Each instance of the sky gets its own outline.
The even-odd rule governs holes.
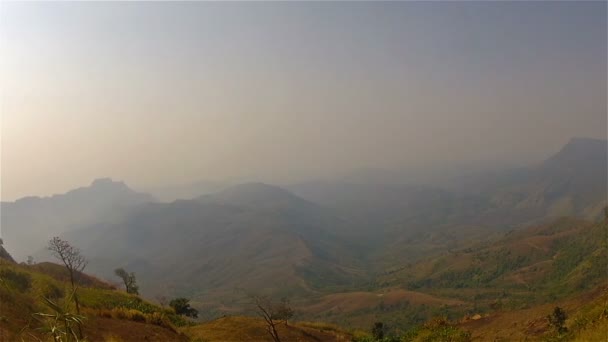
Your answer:
[[[606,138],[607,2],[54,2],[4,2],[0,3],[1,200],[12,200],[28,195],[48,195],[88,184],[96,177],[111,177],[136,185],[149,186],[203,180],[260,180],[270,182],[290,182],[326,177],[357,168],[405,169],[440,163],[476,161],[504,161],[526,163],[542,160],[556,151],[572,137]]]

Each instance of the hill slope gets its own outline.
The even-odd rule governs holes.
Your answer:
[[[563,218],[548,224],[539,225],[508,233],[500,240],[452,252],[387,272],[380,281],[387,284],[406,286],[411,289],[431,293],[440,293],[454,297],[465,297],[474,295],[478,306],[489,307],[499,302],[515,307],[523,303],[540,303],[589,290],[608,281],[606,271],[608,259],[608,222],[593,223],[574,219]]]
[[[106,178],[94,180],[90,186],[76,189],[63,194],[43,198],[37,197],[28,197],[12,202],[1,202],[1,213],[2,236],[9,252],[18,260],[24,260],[28,255],[32,255],[40,249],[45,247],[48,240],[52,237],[67,231],[78,229],[86,225],[96,222],[102,218],[106,220],[133,206],[143,203],[155,201],[150,195],[135,192],[129,188],[122,182],[116,182]]]
[[[110,278],[113,269],[122,266],[137,273],[143,293],[151,296],[161,293],[181,294],[193,298],[201,308],[225,306],[226,311],[242,307],[241,303],[233,303],[238,298],[245,298],[248,292],[295,296],[318,291],[322,287],[349,286],[362,274],[357,268],[356,258],[328,229],[342,222],[318,206],[298,198],[279,188],[261,184],[250,184],[232,188],[214,195],[205,196],[195,200],[147,204],[132,211],[122,221],[96,225],[88,229],[67,233],[65,238],[81,248],[91,260],[90,269],[97,274]]]
[[[37,341],[50,339],[47,328],[64,329],[62,320],[58,323],[53,321],[53,316],[46,319],[38,313],[53,315],[59,313],[44,301],[44,297],[61,307],[62,312],[76,313],[72,302],[69,298],[71,293],[69,284],[60,277],[55,279],[54,275],[61,275],[65,269],[59,265],[48,263],[31,266],[19,265],[0,260],[0,341]],[[181,324],[186,323],[171,311],[153,305],[135,296],[116,290],[111,286],[89,276],[83,275],[84,280],[78,292],[81,305],[81,315],[85,317],[83,327],[83,332],[88,341],[189,341],[175,327],[174,322]]]
[[[561,216],[569,216],[592,220],[602,218],[602,210],[607,203],[608,146],[605,140],[574,138],[557,153],[538,165],[530,168],[488,173],[455,180],[458,185],[444,188],[373,183],[367,184],[330,181],[317,181],[293,185],[288,188],[297,195],[331,209],[349,223],[344,231],[337,231],[340,236],[363,249],[370,263],[384,266],[403,260],[413,261],[438,252],[461,247],[468,244],[470,240],[482,241],[505,231],[551,220]]]
[[[263,321],[261,319],[241,316],[234,316],[221,318],[183,329],[186,334],[193,339],[199,338],[205,341],[273,341],[267,331]],[[351,334],[342,330],[336,326],[328,324],[299,322],[293,323],[286,324],[279,324],[277,330],[278,334],[282,341],[325,341],[330,342],[351,341]]]
[[[582,342],[605,341],[608,337],[608,288],[602,286],[574,297],[549,303],[516,310],[501,310],[483,316],[475,320],[469,318],[461,321],[459,327],[471,332],[473,341],[519,341],[523,340],[530,341],[578,341]],[[560,336],[548,323],[547,318],[557,305],[567,313],[565,325],[568,331]]]
[[[498,189],[492,189],[491,197],[493,203],[502,207],[511,207],[516,212],[530,211],[540,216],[574,216],[590,219],[596,219],[601,217],[603,207],[607,204],[608,144],[606,140],[579,138],[574,138],[557,153],[546,160],[540,165],[531,169],[523,176]]]

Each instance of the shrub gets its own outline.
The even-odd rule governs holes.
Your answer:
[[[131,321],[140,322],[146,322],[146,314],[145,314],[138,310],[133,309],[119,308],[114,308],[111,312],[111,316],[116,319],[131,320]]]
[[[161,326],[165,325],[165,319],[164,314],[158,312],[154,312],[154,313],[146,315],[146,319],[147,323]]]
[[[381,322],[375,322],[372,328],[372,334],[374,338],[378,340],[382,340],[384,337],[384,332],[385,328],[383,323]]]
[[[186,298],[180,297],[181,298],[177,298],[170,301],[169,305],[175,310],[176,314],[194,318],[198,318],[198,311],[190,306],[189,301],[190,303],[190,300]]]
[[[461,330],[453,326],[445,326],[438,329],[433,330],[430,335],[423,339],[424,342],[467,342],[471,341],[471,336],[470,332]]]
[[[55,285],[51,283],[43,283],[45,284],[41,285],[40,291],[43,297],[45,297],[51,299],[55,299],[62,298],[64,295],[64,290]]]
[[[167,317],[171,323],[172,324],[178,327],[188,326],[189,322],[181,316],[176,314],[170,314],[172,315],[168,315]]]
[[[12,288],[16,289],[21,292],[25,292],[31,288],[32,281],[30,275],[26,273],[18,272],[14,270],[10,269],[4,269],[0,271],[0,277],[6,285]]]
[[[127,310],[123,308],[115,308],[111,310],[111,314],[112,318],[117,319],[127,319],[128,315],[127,314]]]
[[[141,312],[137,310],[129,310],[128,313],[128,319],[132,321],[145,323],[146,321],[146,316]]]
[[[409,331],[400,337],[403,342],[408,341],[439,342],[467,342],[471,341],[471,333],[455,326],[444,316],[440,316],[434,318],[423,325]]]
[[[435,329],[440,329],[438,328],[449,326],[449,323],[446,316],[440,316],[439,317],[435,317],[425,324],[424,327],[430,329],[434,330]]]
[[[568,329],[565,326],[565,322],[567,318],[567,316],[564,310],[559,307],[555,307],[555,308],[552,314],[547,316],[547,319],[550,325],[560,334],[567,332]]]

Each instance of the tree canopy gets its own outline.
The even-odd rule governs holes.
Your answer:
[[[135,275],[133,272],[129,273],[125,270],[122,268],[118,268],[114,271],[117,276],[121,278],[125,286],[125,289],[127,293],[135,294],[139,294],[138,290],[140,289],[136,283],[136,280]]]
[[[196,318],[198,317],[198,310],[197,310],[193,308],[189,305],[190,300],[186,298],[180,297],[181,298],[176,298],[170,301],[169,305],[174,309],[177,314],[182,315],[189,317]]]

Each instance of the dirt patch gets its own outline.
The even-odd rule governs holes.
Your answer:
[[[159,342],[182,341],[189,341],[187,337],[184,335],[159,326],[131,321],[102,318],[97,318],[86,323],[85,328],[85,334],[88,340],[102,342],[107,340],[112,337],[119,341],[155,341]]]

